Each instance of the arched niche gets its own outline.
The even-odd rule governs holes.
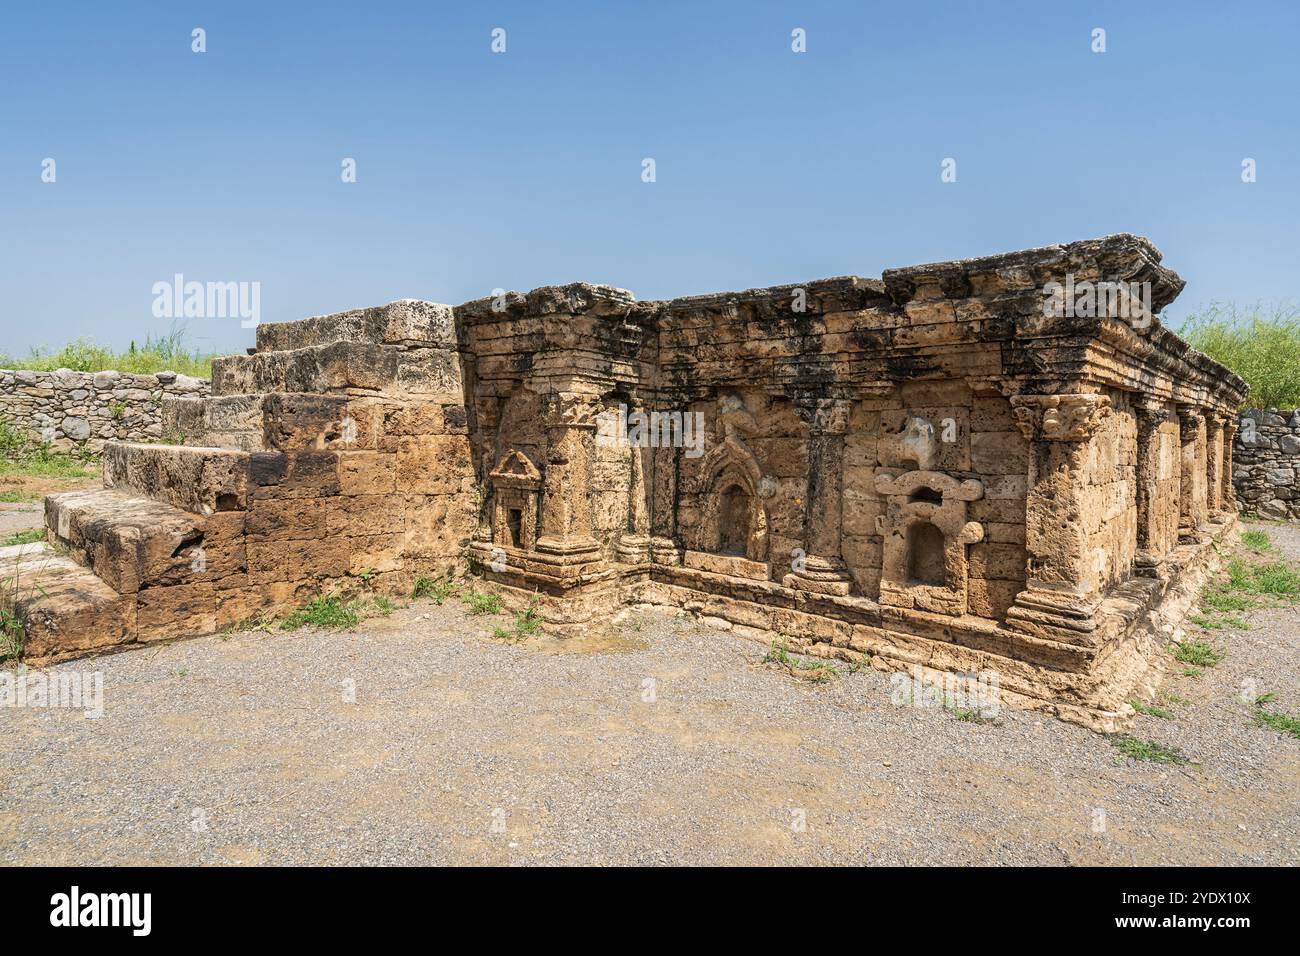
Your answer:
[[[710,470],[703,505],[702,547],[715,554],[738,556],[754,562],[766,563],[768,548],[768,515],[760,497],[761,473],[754,462],[725,455]]]
[[[883,538],[880,603],[960,616],[967,612],[968,546],[983,539],[983,525],[967,520],[968,503],[983,497],[984,485],[979,479],[961,479],[939,471],[880,469],[875,476],[875,490],[886,498],[886,513],[877,517],[877,529]]]

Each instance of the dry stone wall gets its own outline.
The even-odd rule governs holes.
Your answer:
[[[1300,519],[1300,485],[1296,484],[1300,471],[1300,410],[1250,409],[1241,413],[1234,450],[1233,484],[1243,512],[1256,513],[1263,517],[1285,519]]]
[[[151,374],[128,374],[115,371],[83,372],[62,369],[53,371],[0,370],[0,419],[58,448],[82,447],[95,452],[101,451],[106,441],[158,441],[162,436],[162,406],[164,397],[206,397],[209,393],[209,382],[168,371]]]

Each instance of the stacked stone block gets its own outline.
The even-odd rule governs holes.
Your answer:
[[[1250,409],[1241,412],[1234,446],[1232,483],[1242,511],[1256,513],[1262,517],[1280,519],[1300,519],[1300,435],[1300,410]]]
[[[209,393],[209,382],[167,371],[154,374],[131,374],[108,371],[91,373],[62,369],[54,371],[0,370],[0,419],[57,449],[81,448],[98,453],[108,441],[157,441],[163,436],[162,407],[168,399],[192,399],[197,402]]]

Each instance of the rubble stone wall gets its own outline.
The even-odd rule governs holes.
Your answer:
[[[209,394],[209,382],[167,371],[154,374],[132,374],[107,371],[92,373],[63,369],[54,371],[0,370],[0,419],[58,448],[83,447],[94,452],[100,452],[107,440],[140,441],[158,441],[163,435],[161,411],[164,397],[203,397]]]
[[[1256,513],[1263,517],[1283,519],[1300,519],[1300,485],[1296,482],[1300,473],[1300,410],[1251,409],[1241,412],[1234,447],[1232,482],[1243,512]]]

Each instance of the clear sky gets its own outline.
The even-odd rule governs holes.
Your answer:
[[[152,315],[152,284],[180,272],[193,281],[260,281],[262,321],[278,321],[411,297],[454,303],[508,289],[581,280],[614,283],[646,299],[767,285],[1010,250],[1125,231],[1148,235],[1189,285],[1170,311],[1176,320],[1209,300],[1300,299],[1300,3],[1181,3],[518,2],[127,3],[5,3],[0,9],[0,353],[87,336],[118,347],[170,326]],[[242,349],[254,335],[233,319],[191,320],[190,337],[205,348]],[[207,53],[191,52],[193,28],[206,29]],[[356,159],[357,182],[341,182],[341,162]],[[956,159],[957,182],[941,182],[943,159]],[[506,30],[506,53],[492,53],[492,29]],[[805,29],[807,53],[791,52],[793,29]],[[1257,161],[1257,182],[1240,180],[1245,157]],[[41,182],[43,159],[56,160],[56,182]],[[642,159],[654,158],[656,182],[642,182]],[[1106,53],[1091,52],[1096,27],[1106,30]]]

